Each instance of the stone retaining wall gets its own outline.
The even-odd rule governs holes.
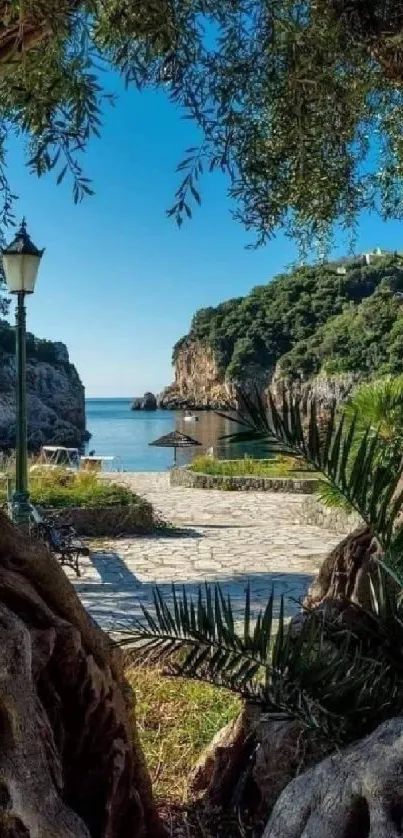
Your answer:
[[[364,523],[357,513],[348,513],[341,509],[325,507],[314,495],[319,482],[316,478],[295,479],[291,478],[262,478],[251,476],[233,476],[211,475],[195,472],[186,467],[172,469],[170,473],[170,486],[178,486],[186,488],[219,489],[230,491],[265,491],[283,493],[294,493],[308,495],[302,501],[298,513],[298,523],[320,527],[330,532],[345,536]]]
[[[283,492],[305,494],[313,494],[318,486],[318,480],[314,478],[297,479],[293,478],[273,478],[249,476],[234,476],[212,475],[192,471],[187,468],[177,468],[170,471],[170,486],[179,486],[187,488],[216,489],[231,491],[258,491]]]
[[[310,497],[303,500],[298,518],[300,523],[322,527],[330,532],[334,532],[342,536],[346,536],[356,528],[363,525],[363,521],[357,513],[349,513],[341,509],[325,507],[316,497]]]
[[[62,525],[68,525],[74,527],[78,535],[96,538],[101,537],[114,537],[122,535],[126,536],[151,532],[154,527],[154,519],[152,505],[145,501],[141,504],[123,505],[117,505],[105,507],[71,507],[60,509],[43,510],[54,515]]]

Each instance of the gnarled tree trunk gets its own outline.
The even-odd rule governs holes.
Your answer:
[[[286,787],[275,804],[263,838],[345,838],[396,838],[403,833],[403,787],[401,780],[403,773],[403,719],[397,718],[384,723],[369,736],[339,753],[335,753],[291,781]],[[326,558],[304,604],[307,608],[317,608],[337,619],[348,628],[365,633],[365,625],[372,607],[371,594],[371,582],[378,582],[377,558],[381,553],[379,545],[368,528],[362,527],[348,536]],[[299,615],[295,622],[296,628],[304,616]],[[387,584],[394,585],[393,579],[388,579]]]
[[[206,804],[224,806],[228,805],[228,797],[244,771],[253,743],[259,743],[252,774],[254,806],[267,813],[272,808],[278,795],[298,770],[322,758],[330,749],[311,736],[304,737],[300,725],[295,722],[266,722],[260,719],[258,709],[247,708],[238,718],[220,731],[206,750],[189,778],[189,787],[191,792],[199,795],[203,794]],[[371,578],[376,581],[377,569],[376,558],[379,552],[379,545],[368,528],[361,527],[342,540],[326,558],[303,604],[308,608],[318,608],[352,629],[356,628],[356,621],[365,617],[357,608],[351,608],[351,603],[371,610]],[[293,619],[296,630],[305,617],[302,611]],[[247,796],[252,791],[249,783]]]
[[[402,835],[403,817],[403,719],[397,718],[384,723],[365,739],[351,746],[341,753],[336,753],[292,781],[285,789],[276,803],[264,834],[263,838],[335,838],[397,838]]]
[[[322,604],[326,599],[352,602],[366,609],[371,609],[371,577],[377,577],[377,564],[376,560],[380,553],[379,545],[369,528],[363,526],[354,531],[340,542],[329,554],[324,561],[314,582],[304,602],[304,607],[313,608]]]
[[[87,614],[62,569],[42,545],[28,541],[2,514],[0,520],[0,838],[157,838],[162,832],[153,804],[151,786],[135,727],[133,700],[123,676],[121,655]]]

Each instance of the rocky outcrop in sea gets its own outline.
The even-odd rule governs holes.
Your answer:
[[[143,397],[137,397],[133,399],[131,406],[131,410],[134,411],[144,410],[147,411],[155,411],[157,408],[157,399],[155,395],[150,392],[146,392]]]
[[[27,339],[27,401],[28,423],[28,444],[31,451],[38,450],[43,444],[57,444],[79,448],[89,436],[86,431],[85,408],[85,390],[76,369],[70,362],[67,347],[62,343],[39,340],[29,333]],[[13,349],[14,339],[14,331],[8,324],[0,323],[0,450],[6,450],[15,448],[16,419],[15,408],[15,387],[16,369]]]

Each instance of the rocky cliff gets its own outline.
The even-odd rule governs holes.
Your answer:
[[[67,347],[63,344],[39,340],[32,335],[27,335],[27,396],[28,418],[28,441],[31,450],[36,450],[43,444],[57,444],[75,447],[80,446],[87,437],[85,429],[85,407],[84,388],[75,367],[70,363]],[[14,330],[3,322],[0,326],[0,449],[10,449],[15,447],[15,361],[13,352]]]
[[[220,410],[225,408],[234,401],[237,385],[250,392],[256,388],[262,393],[270,389],[275,398],[281,396],[284,383],[281,366],[277,365],[274,369],[262,370],[257,367],[246,369],[241,380],[225,380],[220,372],[212,349],[199,342],[189,343],[178,351],[175,362],[175,381],[162,392],[159,398],[159,406],[164,409]],[[304,381],[293,381],[293,391],[304,398],[314,397],[320,407],[327,408],[334,400],[341,401],[353,388],[361,376],[351,373],[330,375],[320,374]]]
[[[159,398],[159,406],[166,409],[184,408],[197,409],[218,409],[224,406],[231,394],[231,386],[227,386],[220,372],[212,348],[198,341],[188,341],[177,353],[174,366],[175,372],[175,382],[165,389]]]

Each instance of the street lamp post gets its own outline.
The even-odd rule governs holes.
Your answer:
[[[25,294],[33,294],[38,273],[39,266],[44,250],[39,250],[32,242],[27,232],[25,219],[24,218],[14,240],[2,250],[4,274],[9,291],[17,296],[16,319],[16,460],[15,491],[12,498],[12,515],[15,523],[24,525],[28,523],[29,515],[28,468],[27,439],[26,371],[26,323]]]

